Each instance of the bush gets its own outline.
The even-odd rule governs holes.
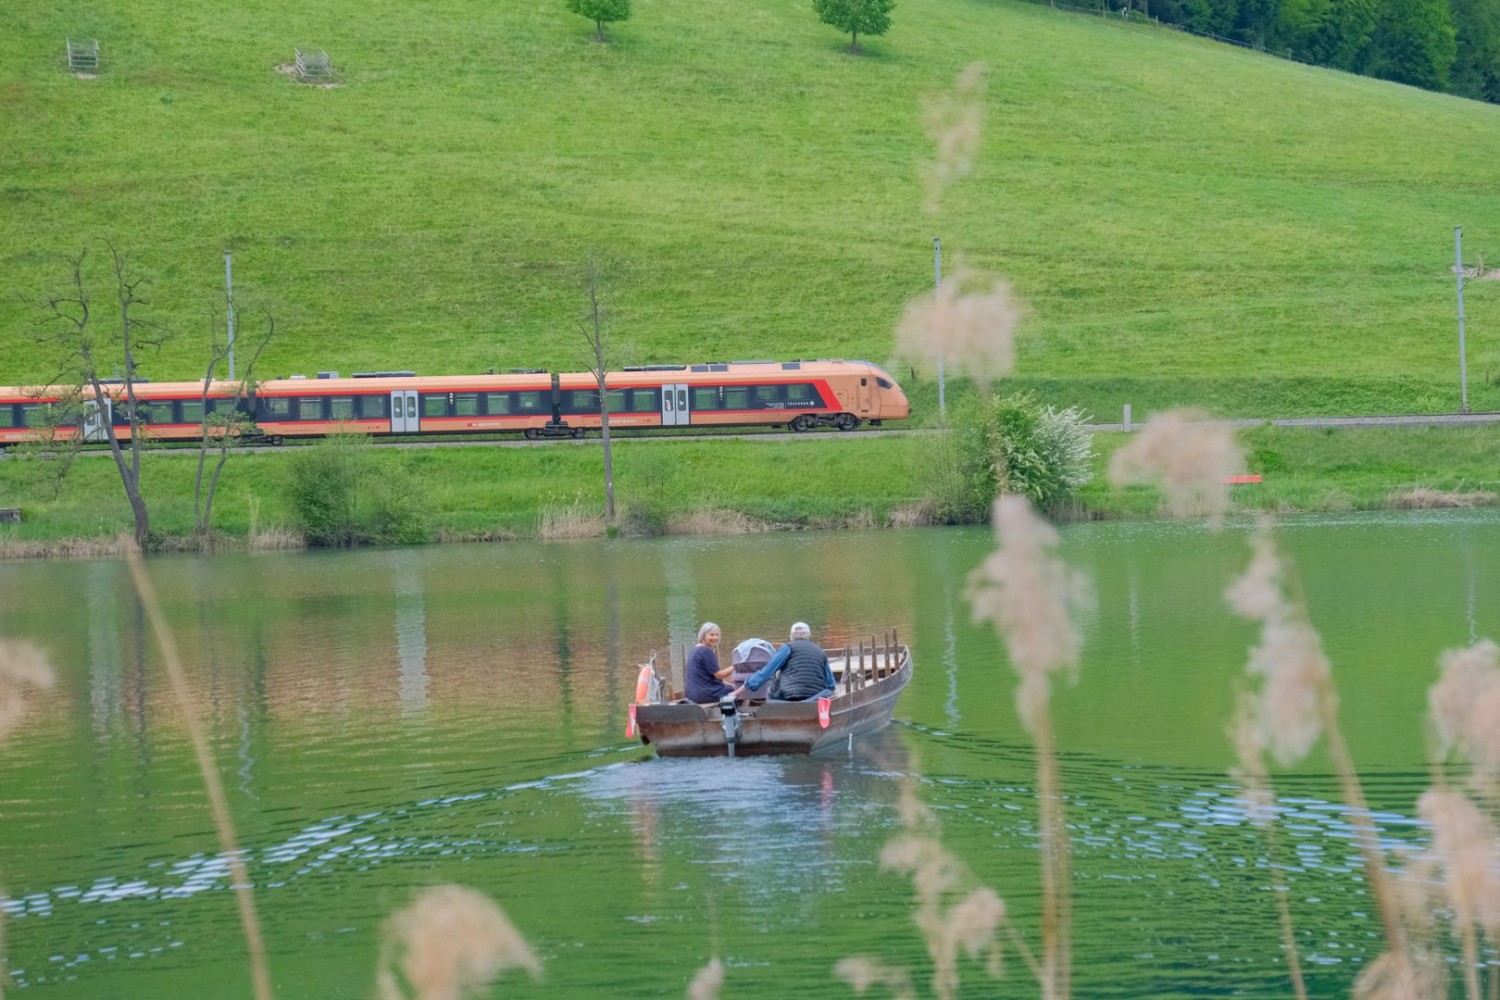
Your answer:
[[[1023,393],[1012,397],[997,397],[993,402],[993,445],[997,489],[1024,496],[1039,510],[1050,510],[1068,499],[1092,477],[1092,438],[1084,426],[1084,415],[1075,407],[1059,410],[1052,406],[1040,407],[1032,395]]]
[[[359,544],[408,544],[430,539],[418,482],[402,468],[379,461],[368,439],[358,435],[334,435],[298,451],[291,462],[287,504],[310,547],[347,547]]]
[[[921,449],[919,475],[927,485],[926,498],[936,522],[950,524],[979,523],[985,521],[998,491],[1023,495],[1039,510],[1050,510],[1065,502],[1092,477],[1092,441],[1078,408],[1041,407],[1029,393],[956,407],[949,427],[939,433],[930,447]]]

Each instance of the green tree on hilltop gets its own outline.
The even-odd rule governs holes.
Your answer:
[[[567,0],[567,10],[593,20],[596,25],[596,41],[605,42],[604,25],[607,23],[628,20],[631,15],[631,0]]]
[[[1368,61],[1363,71],[1368,75],[1433,90],[1446,89],[1450,69],[1457,56],[1456,32],[1447,0],[1387,0],[1371,41]]]
[[[814,0],[814,8],[821,21],[851,34],[850,53],[859,53],[858,38],[859,34],[880,36],[887,31],[891,22],[891,12],[896,0]]]

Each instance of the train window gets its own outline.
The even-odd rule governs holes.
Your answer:
[[[525,391],[516,394],[516,410],[520,412],[537,412],[543,410],[542,399],[542,393],[535,391]]]
[[[272,419],[287,419],[291,412],[291,399],[283,397],[263,397],[261,401],[264,415]]]
[[[302,397],[295,401],[296,420],[324,420],[324,412],[323,399],[319,397]]]
[[[658,391],[654,389],[635,389],[630,392],[630,409],[634,412],[653,412],[660,409],[660,401]]]
[[[773,385],[754,386],[753,392],[756,403],[766,406],[773,405],[779,402],[781,397],[780,386]]]
[[[390,419],[390,397],[386,395],[375,395],[371,394],[356,396],[358,415],[360,419]]]
[[[15,408],[13,405],[5,404],[7,405],[0,405],[0,428],[9,428],[17,426]]]
[[[719,389],[715,387],[695,387],[693,391],[693,407],[697,410],[710,410],[719,408]]]
[[[19,426],[34,427],[45,425],[45,417],[43,409],[46,404],[24,404],[19,407],[22,419]]]
[[[201,399],[194,400],[183,400],[180,404],[182,423],[190,423],[201,424],[204,414],[204,406]]]
[[[608,410],[611,414],[625,411],[627,407],[627,394],[625,390],[611,390],[607,395]]]
[[[564,410],[571,413],[598,413],[598,395],[596,390],[574,390],[564,395]]]
[[[884,378],[877,376],[876,381],[879,387],[888,389],[893,388],[893,383]]]
[[[422,407],[422,416],[428,418],[448,416],[448,394],[442,393],[429,393],[421,395]]]
[[[492,392],[485,394],[486,406],[486,412],[491,415],[502,415],[510,412],[510,394],[501,392]]]
[[[456,416],[479,416],[479,393],[455,393],[454,398],[454,412]]]
[[[350,396],[331,397],[329,401],[330,405],[329,415],[332,420],[341,421],[352,420],[355,414],[354,397]]]
[[[736,387],[725,387],[724,392],[724,408],[729,409],[741,410],[749,408],[749,388],[742,386]]]
[[[863,377],[860,380],[860,386],[868,386],[868,379]]]
[[[788,402],[798,402],[810,400],[815,398],[812,391],[812,386],[807,384],[791,384],[786,387],[786,398]]]

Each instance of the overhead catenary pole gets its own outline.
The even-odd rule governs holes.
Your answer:
[[[1456,275],[1457,281],[1458,335],[1461,393],[1461,412],[1465,414],[1469,413],[1467,388],[1464,310],[1463,293],[1463,268],[1461,243],[1462,237],[1461,226],[1455,226]]]
[[[228,330],[227,344],[228,376],[229,380],[233,381],[235,377],[234,350],[234,311],[232,294],[232,271],[231,250],[226,249],[225,254],[226,288],[226,307]]]
[[[944,422],[946,417],[945,400],[945,388],[943,356],[941,346],[939,343],[938,356],[938,386],[940,417]],[[934,245],[935,291],[941,287],[941,259],[940,238],[935,237],[933,241]]]

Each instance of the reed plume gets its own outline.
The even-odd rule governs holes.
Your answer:
[[[1250,653],[1247,668],[1252,689],[1245,699],[1236,738],[1241,780],[1252,777],[1251,794],[1266,804],[1272,800],[1262,763],[1265,750],[1271,752],[1282,766],[1291,766],[1307,754],[1321,735],[1327,742],[1367,881],[1378,905],[1392,971],[1381,980],[1410,985],[1418,975],[1376,830],[1337,718],[1337,698],[1319,636],[1308,621],[1302,604],[1287,597],[1289,570],[1271,540],[1272,519],[1263,516],[1250,542],[1255,553],[1245,573],[1226,589],[1226,602],[1241,616],[1261,624],[1260,640]],[[1288,916],[1283,927],[1287,945],[1291,944]]]
[[[1044,952],[1040,979],[1045,1000],[1061,1000],[1071,994],[1071,903],[1069,850],[1060,778],[1049,708],[1049,675],[1059,672],[1076,673],[1081,641],[1071,615],[1088,601],[1086,581],[1055,554],[1059,541],[1056,531],[1020,496],[1003,495],[994,503],[993,518],[999,546],[969,577],[967,591],[976,621],[991,620],[1004,641],[1019,679],[1016,698],[1019,715],[1036,744],[1042,860]]]
[[[926,193],[925,210],[934,216],[940,212],[943,194],[948,186],[970,173],[979,149],[987,68],[982,62],[968,64],[958,76],[951,90],[931,95],[924,99],[922,116],[925,130],[935,147],[935,159],[922,167],[922,172]]]
[[[933,370],[944,364],[949,370],[968,374],[983,387],[1009,373],[1014,365],[1014,332],[1024,311],[1006,282],[996,279],[988,281],[963,265],[961,257],[953,275],[935,290],[909,302],[896,329],[896,352],[923,370]]]
[[[1108,472],[1111,483],[1120,486],[1159,482],[1169,511],[1177,517],[1205,516],[1216,526],[1230,506],[1226,478],[1244,469],[1244,454],[1229,425],[1213,422],[1205,412],[1193,409],[1178,409],[1155,415],[1131,441],[1111,456]]]
[[[222,851],[229,867],[251,965],[252,986],[257,1000],[271,1000],[272,990],[263,938],[255,906],[251,881],[234,829],[231,813],[208,742],[198,721],[175,638],[168,625],[138,548],[129,536],[121,536],[121,544],[137,595],[157,640],[164,665],[204,782]]]
[[[457,1000],[484,991],[498,974],[509,968],[522,968],[534,977],[541,973],[541,963],[499,906],[476,890],[456,885],[442,885],[421,890],[407,906],[393,914],[386,923],[376,982],[381,1000]]]
[[[719,958],[715,957],[703,968],[697,972],[690,984],[687,993],[688,1000],[717,1000],[721,991],[725,975],[724,965]]]
[[[29,708],[27,688],[48,689],[54,682],[54,673],[45,653],[30,641],[0,639],[0,742],[18,724]]]
[[[925,940],[934,968],[931,991],[941,1000],[956,997],[960,982],[958,964],[962,955],[984,960],[987,973],[997,978],[1003,970],[999,931],[1005,929],[1040,979],[1041,973],[1014,929],[1007,924],[1004,902],[987,886],[973,886],[974,880],[964,864],[942,846],[936,819],[918,797],[910,779],[902,784],[900,810],[905,832],[889,841],[881,852],[881,867],[910,875],[916,892],[917,910],[914,919]],[[884,985],[897,997],[915,997],[908,970],[887,965],[870,956],[852,956],[838,962],[834,973],[861,994],[874,985]]]

